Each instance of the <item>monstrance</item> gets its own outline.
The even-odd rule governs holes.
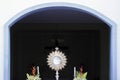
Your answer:
[[[58,49],[60,48],[56,47],[54,52],[53,50],[48,56],[47,61],[48,65],[51,69],[56,71],[56,77],[55,75],[56,79],[57,80],[59,80],[59,72],[58,71],[62,69],[66,66],[67,60],[67,59],[63,52]]]

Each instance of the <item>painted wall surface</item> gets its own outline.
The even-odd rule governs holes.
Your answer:
[[[78,4],[88,7],[97,11],[110,19],[114,22],[116,23],[117,31],[116,29],[117,33],[117,38],[116,43],[117,41],[117,80],[120,80],[120,67],[119,69],[120,65],[120,8],[119,10],[120,4],[120,0],[0,0],[0,80],[4,80],[4,75],[3,77],[4,71],[4,47],[5,49],[4,44],[5,40],[4,38],[5,30],[4,32],[5,26],[5,24],[12,18],[19,13],[25,10],[26,9],[27,9],[34,6],[44,4],[42,3],[57,2],[66,2]]]

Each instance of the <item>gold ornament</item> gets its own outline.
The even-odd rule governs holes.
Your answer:
[[[57,47],[56,46],[55,51],[53,51],[48,55],[47,62],[50,68],[56,71],[58,71],[62,69],[66,66],[67,60],[67,59],[63,52],[58,50],[60,49]]]

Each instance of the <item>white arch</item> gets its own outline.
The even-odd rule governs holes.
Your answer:
[[[80,9],[88,12],[102,20],[102,21],[106,23],[110,26],[111,30],[111,35],[110,39],[111,37],[110,44],[111,42],[110,49],[110,80],[117,80],[117,58],[116,60],[117,56],[116,58],[117,53],[116,48],[116,24],[108,18],[102,14],[94,10],[84,6],[77,4],[68,3],[60,2],[56,2],[52,3],[47,3],[40,5],[36,5],[38,6],[31,7],[23,11],[16,15],[5,24],[5,27],[4,31],[5,29],[4,42],[5,40],[4,46],[5,44],[4,51],[4,80],[10,80],[10,32],[9,28],[16,22],[22,18],[27,14],[30,12],[35,10],[44,8],[49,7],[63,6],[67,7],[71,7]]]

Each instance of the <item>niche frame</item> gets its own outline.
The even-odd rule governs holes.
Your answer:
[[[4,80],[10,80],[10,27],[15,23],[21,19],[25,16],[32,12],[33,11],[39,9],[50,7],[63,6],[67,7],[71,7],[83,10],[83,11],[88,12],[100,19],[108,25],[109,25],[110,29],[111,27],[110,40],[110,73],[109,77],[110,75],[110,80],[117,80],[117,48],[116,50],[117,46],[116,45],[117,39],[116,34],[117,34],[116,30],[117,32],[116,27],[117,27],[115,23],[111,20],[105,16],[101,13],[100,13],[95,10],[85,6],[78,4],[69,3],[61,2],[54,2],[52,3],[47,3],[34,6],[24,10],[17,14],[8,21],[4,26]]]

